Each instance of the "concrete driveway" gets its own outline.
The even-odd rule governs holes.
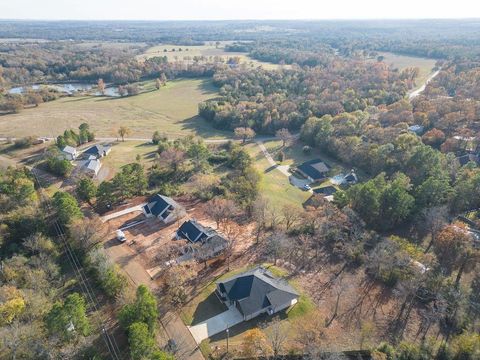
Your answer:
[[[106,215],[100,218],[104,222],[127,214],[138,211],[139,212],[143,212],[143,206],[147,204],[145,203],[138,205],[133,207],[127,208],[117,212]]]
[[[235,306],[231,306],[228,310],[222,313],[204,321],[196,325],[188,327],[188,328],[198,345],[203,340],[221,332],[239,323],[243,322],[243,316]]]

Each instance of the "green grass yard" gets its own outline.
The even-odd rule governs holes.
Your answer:
[[[258,145],[256,143],[252,143],[245,146],[247,150],[253,158],[256,169],[261,173],[262,177],[260,184],[260,194],[270,201],[272,205],[276,206],[280,208],[286,205],[294,205],[300,207],[310,196],[310,194],[301,190],[296,187],[291,185],[288,178],[277,170],[272,168],[264,156]]]
[[[203,119],[197,116],[198,104],[203,101],[218,96],[217,90],[209,79],[183,79],[169,82],[166,87],[156,90],[152,81],[140,83],[143,92],[136,96],[116,98],[88,96],[66,97],[48,103],[42,104],[36,108],[26,109],[17,114],[12,114],[0,116],[0,137],[5,136],[18,137],[30,135],[54,137],[58,135],[66,129],[76,129],[80,124],[85,122],[89,124],[98,137],[116,137],[119,126],[127,126],[132,130],[128,136],[134,138],[149,138],[155,130],[172,137],[179,137],[187,135],[196,135],[206,138],[224,138],[228,133],[215,130]]]

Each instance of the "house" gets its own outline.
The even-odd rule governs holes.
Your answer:
[[[78,155],[76,148],[66,145],[61,151],[63,157],[67,160],[71,161],[76,159]]]
[[[423,134],[424,130],[424,126],[416,124],[415,125],[409,126],[408,129],[409,131],[418,135],[419,135]]]
[[[330,169],[328,165],[319,159],[315,159],[303,163],[297,167],[297,171],[305,177],[312,182],[317,182],[325,178],[327,173]]]
[[[193,248],[194,256],[197,261],[206,261],[215,257],[221,255],[228,246],[227,240],[221,236],[216,234],[207,238],[198,246]]]
[[[199,261],[205,261],[221,254],[228,246],[228,241],[215,230],[210,227],[206,227],[202,225],[195,220],[191,219],[183,223],[177,231],[175,236],[177,240],[184,239],[190,242],[190,246],[193,251],[194,257]]]
[[[314,193],[321,194],[325,196],[331,196],[338,191],[337,190],[334,186],[328,186],[319,188],[313,190]]]
[[[105,145],[99,144],[94,146],[93,146],[88,149],[84,151],[84,154],[90,156],[95,156],[96,158],[100,158],[106,156],[111,151],[111,147]]]
[[[184,208],[172,199],[172,198],[158,194],[157,194],[150,198],[148,203],[143,206],[143,211],[146,217],[156,217],[166,224],[174,221],[185,216],[186,213]]]
[[[217,234],[215,230],[209,227],[205,227],[192,218],[191,220],[185,221],[176,232],[176,239],[184,239],[188,240],[193,243],[200,242],[204,242],[208,238]]]
[[[349,174],[346,175],[343,180],[343,184],[353,185],[357,183],[358,181],[357,175],[356,174],[354,170],[352,169]]]
[[[102,165],[99,159],[89,159],[86,163],[83,169],[87,174],[93,177],[97,175]]]
[[[249,320],[265,313],[269,315],[272,315],[297,303],[299,295],[290,285],[284,281],[275,277],[267,270],[261,267],[258,267],[254,269],[222,281],[216,282],[216,296],[228,307],[235,306],[243,316],[244,320]]]
[[[476,165],[480,165],[480,159],[479,155],[471,154],[466,154],[464,155],[457,158],[457,159],[461,166],[464,166],[470,162],[472,162],[476,164]]]

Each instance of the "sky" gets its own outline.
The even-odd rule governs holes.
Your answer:
[[[76,20],[232,20],[255,19],[385,19],[462,18],[480,18],[480,0],[403,0],[399,1],[385,0],[240,0],[234,1],[230,0],[0,0],[0,19]]]

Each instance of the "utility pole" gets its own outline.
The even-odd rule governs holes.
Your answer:
[[[227,323],[226,331],[227,339],[226,337],[227,345],[227,356],[229,352],[229,328]]]

